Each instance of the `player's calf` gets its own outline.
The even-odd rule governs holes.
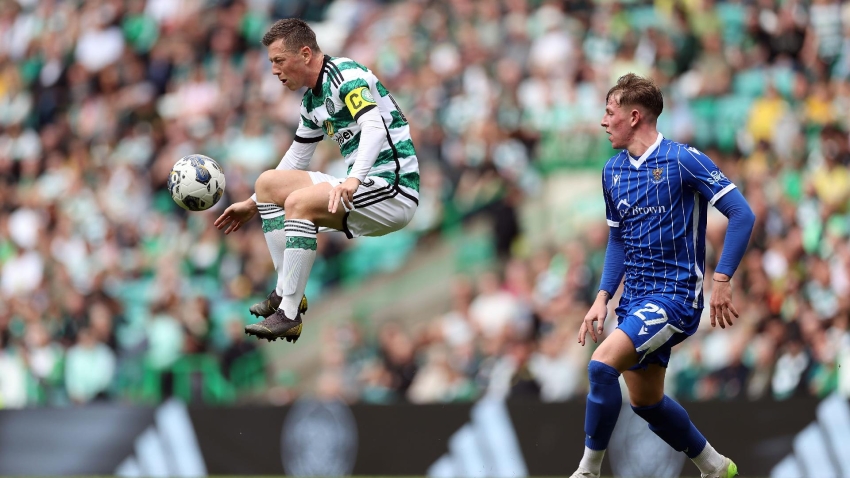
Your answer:
[[[591,360],[588,366],[588,374],[590,385],[590,390],[587,396],[585,423],[585,450],[578,469],[571,477],[577,478],[594,478],[599,477],[603,458],[618,418],[622,400],[619,383],[620,373],[613,367],[597,360]]]
[[[733,462],[716,451],[695,426],[682,406],[670,397],[665,395],[663,399],[656,404],[644,407],[632,407],[636,414],[646,420],[651,430],[677,451],[682,451],[690,458],[699,469],[703,478],[730,478],[737,475],[737,467]]]

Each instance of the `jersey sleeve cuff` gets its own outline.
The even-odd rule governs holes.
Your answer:
[[[620,223],[609,219],[607,219],[607,224],[611,227],[620,227]]]
[[[709,202],[712,206],[721,198],[732,190],[736,188],[736,184],[729,184],[711,198]]]
[[[304,137],[297,135],[295,135],[294,140],[295,142],[302,143],[313,143],[321,141],[324,137],[322,135],[315,137]]]
[[[352,173],[347,176],[346,179],[353,178],[354,178],[359,180],[361,184],[366,181],[365,180],[367,176],[366,172],[362,174],[356,174]]]

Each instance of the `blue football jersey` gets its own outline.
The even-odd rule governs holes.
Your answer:
[[[608,225],[619,228],[625,244],[625,280],[622,302],[650,295],[659,295],[694,308],[703,308],[703,280],[705,268],[705,235],[707,206],[714,203],[735,187],[723,174],[711,159],[695,148],[665,139],[660,133],[655,143],[639,158],[634,158],[626,150],[614,156],[605,165],[602,178]]]

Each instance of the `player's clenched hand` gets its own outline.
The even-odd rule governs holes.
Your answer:
[[[739,314],[732,302],[732,295],[731,284],[728,277],[724,276],[721,278],[716,278],[717,280],[713,282],[713,288],[710,303],[710,308],[711,326],[714,327],[719,323],[720,327],[725,329],[727,324],[732,327],[734,318],[738,318]]]
[[[348,210],[353,209],[353,196],[361,184],[360,179],[349,177],[341,184],[333,188],[329,193],[329,198],[328,211],[333,214],[337,211],[341,199]]]
[[[602,335],[604,323],[607,316],[607,299],[608,297],[606,292],[600,292],[596,300],[586,315],[583,321],[579,332],[578,341],[584,347],[586,339],[586,334],[590,333],[591,337],[594,342],[598,342],[598,336]],[[594,322],[599,322],[595,327]]]
[[[220,230],[226,227],[225,234],[228,234],[237,230],[244,224],[250,220],[256,213],[258,209],[256,203],[250,198],[245,201],[235,203],[228,207],[215,221],[214,225]]]

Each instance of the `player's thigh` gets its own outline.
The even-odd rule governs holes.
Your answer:
[[[604,339],[597,349],[593,352],[592,359],[607,364],[622,373],[638,363],[638,356],[632,339],[620,329],[615,329],[613,333]]]
[[[622,373],[629,391],[630,401],[633,406],[642,407],[653,405],[659,402],[663,399],[664,391],[664,381],[666,372],[666,368],[657,363],[652,363],[645,368],[628,370]]]
[[[314,185],[309,172],[298,170],[269,170],[262,173],[255,183],[255,190],[258,202],[265,203],[274,203],[280,205],[284,205],[286,200],[292,192]]]
[[[621,317],[618,324],[618,330],[622,330],[631,339],[638,357],[638,362],[634,368],[640,368],[644,369],[651,364],[656,363],[665,368],[668,364],[672,348],[690,335],[696,330],[693,322],[695,309],[676,304],[664,298],[655,296],[632,300],[627,311],[620,311]]]
[[[326,182],[321,182],[316,184],[293,191],[287,198],[284,205],[287,219],[304,219],[313,222],[316,226],[342,230],[343,222],[346,212],[343,206],[338,207],[335,213],[331,213],[328,209],[329,195],[334,186]]]

